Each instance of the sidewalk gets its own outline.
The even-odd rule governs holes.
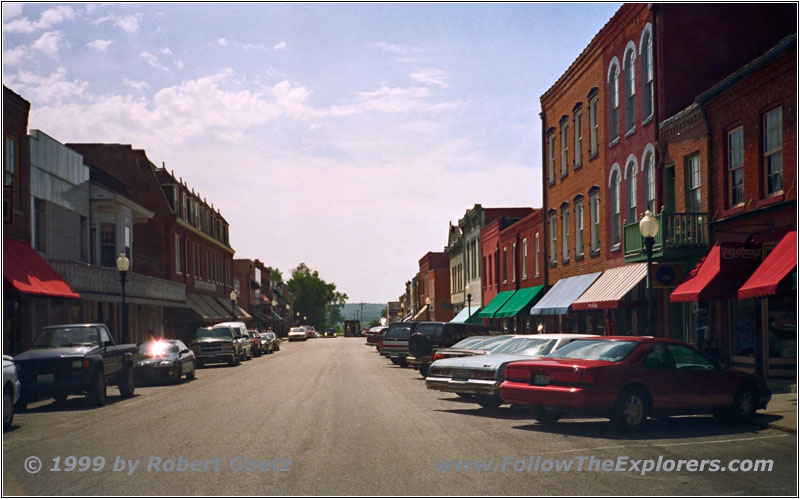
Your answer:
[[[797,393],[779,393],[773,395],[766,409],[762,410],[757,413],[756,420],[766,420],[769,427],[791,433],[797,433]]]

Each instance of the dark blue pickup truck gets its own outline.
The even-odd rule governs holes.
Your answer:
[[[69,394],[85,395],[91,405],[104,405],[106,398],[106,385],[117,385],[123,398],[131,397],[134,393],[135,383],[135,368],[137,349],[135,344],[115,345],[106,324],[68,324],[43,328],[36,337],[30,350],[17,355],[14,359],[22,389],[17,408],[24,409],[27,404],[43,397],[54,397],[57,403],[63,403]]]

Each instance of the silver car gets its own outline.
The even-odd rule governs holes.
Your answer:
[[[495,408],[503,403],[499,393],[499,387],[504,379],[506,365],[511,362],[542,357],[579,338],[593,337],[595,335],[577,334],[538,334],[534,335],[517,335],[506,341],[496,348],[490,354],[437,360],[431,364],[426,382],[427,389],[463,394],[475,395],[475,401],[484,408]]]
[[[14,413],[14,405],[19,400],[21,386],[17,376],[16,366],[11,356],[3,355],[3,411],[4,431],[9,429],[12,425]]]

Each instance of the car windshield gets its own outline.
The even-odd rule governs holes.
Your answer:
[[[195,334],[195,339],[212,338],[222,338],[229,339],[234,336],[229,328],[212,328],[208,329],[202,328],[204,329],[198,329]]]
[[[298,328],[293,328],[289,331],[292,332],[296,332],[305,333],[306,331],[306,329],[301,327],[296,327]]]
[[[148,357],[162,357],[171,356],[179,353],[179,348],[176,344],[172,344],[164,341],[143,342],[139,347],[139,353]]]
[[[520,337],[518,338],[512,338],[496,348],[492,350],[492,354],[510,354],[533,355],[541,355],[541,353],[525,353],[529,351],[537,352],[541,349],[545,349],[549,352],[556,340],[550,340],[542,338],[532,337]]]
[[[52,348],[78,346],[100,345],[99,332],[96,327],[68,327],[66,328],[48,328],[41,331],[37,336],[33,344],[33,348]]]
[[[614,340],[576,340],[549,355],[550,358],[574,359],[601,360],[612,362],[618,362],[625,358],[640,342],[636,341]]]
[[[503,335],[499,336],[475,336],[464,339],[450,347],[453,349],[469,349],[492,350],[496,348],[511,337],[507,335]]]
[[[409,323],[410,324],[394,324],[389,327],[385,334],[385,337],[388,338],[407,339],[410,335],[411,329],[413,325]]]

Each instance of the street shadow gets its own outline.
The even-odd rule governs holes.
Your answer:
[[[30,403],[26,409],[16,412],[21,413],[34,413],[69,412],[85,411],[88,410],[99,409],[106,406],[111,406],[121,402],[134,400],[141,395],[135,394],[132,397],[124,398],[120,395],[107,394],[104,406],[94,406],[89,404],[87,397],[79,395],[70,396],[60,404],[53,399],[43,399]]]
[[[12,423],[10,427],[8,429],[4,429],[3,432],[5,434],[14,432],[20,429],[21,429],[21,425],[20,425],[13,423]]]
[[[486,418],[505,420],[525,420],[531,418],[528,412],[524,410],[513,409],[509,407],[487,408],[482,408],[475,402],[469,399],[439,399],[442,400],[448,400],[456,402],[464,402],[472,404],[474,408],[454,409],[437,409],[436,412],[456,414]]]
[[[217,363],[209,364],[207,363],[202,366],[197,366],[196,369],[214,369],[227,368],[232,367],[230,368],[241,366],[241,361],[239,364],[235,365],[229,365],[226,363]]]
[[[139,388],[151,387],[174,386],[179,386],[188,383],[195,380],[188,379],[183,376],[176,382],[174,380],[166,379],[136,379],[136,387]]]
[[[753,423],[744,425],[720,421],[711,416],[678,416],[654,418],[650,418],[640,431],[627,433],[615,429],[608,419],[588,419],[572,420],[566,417],[551,425],[543,425],[528,417],[532,423],[513,427],[515,429],[539,433],[545,433],[557,435],[620,440],[654,440],[666,438],[690,438],[714,436],[728,436],[732,435],[754,433],[768,428],[769,423],[780,418],[772,415],[759,414]]]

